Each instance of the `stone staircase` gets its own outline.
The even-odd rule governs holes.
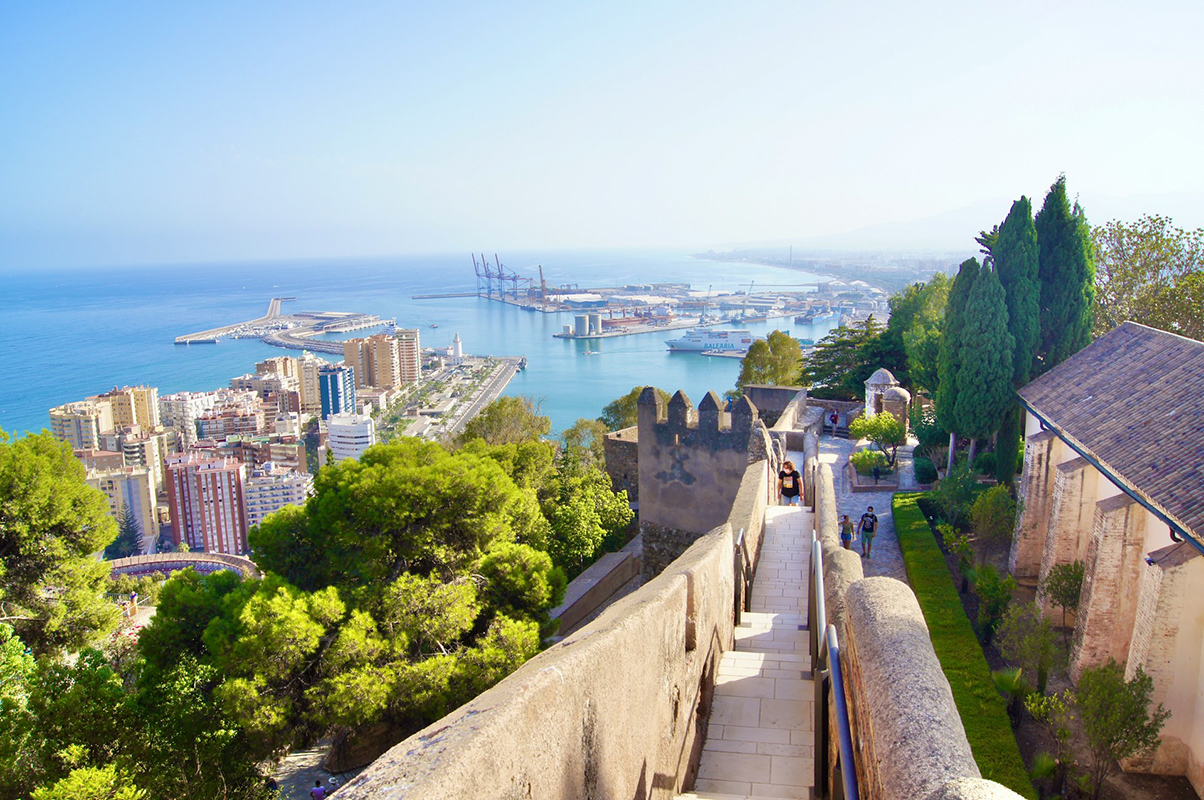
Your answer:
[[[766,513],[764,541],[750,599],[751,612],[744,612],[735,634],[735,648],[725,654],[720,664],[709,721],[708,730],[693,791],[678,796],[688,800],[747,798],[810,798],[814,776],[813,690],[808,649],[807,614],[807,580],[813,513],[796,507],[770,507]]]

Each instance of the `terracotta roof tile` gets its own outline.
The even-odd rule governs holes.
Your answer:
[[[1204,535],[1204,343],[1127,321],[1017,392],[1027,404],[1156,505],[1197,535]]]

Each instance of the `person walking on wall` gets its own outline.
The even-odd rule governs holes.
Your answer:
[[[778,490],[781,505],[798,505],[800,501],[801,475],[795,468],[792,461],[786,460],[783,464],[778,476]]]
[[[851,546],[854,535],[854,526],[847,514],[844,514],[840,526],[840,538],[841,546],[847,550],[851,550]]]
[[[873,507],[869,506],[866,513],[861,516],[858,527],[860,532],[862,547],[862,555],[867,558],[872,558],[872,546],[874,537],[877,531],[878,521],[876,516],[873,512]]]

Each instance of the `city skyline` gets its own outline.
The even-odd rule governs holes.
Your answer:
[[[1162,212],[1188,228],[1204,224],[1204,166],[1190,155],[1204,112],[1187,98],[1198,96],[1204,58],[1192,42],[1204,11],[1192,3],[1162,3],[1136,11],[1119,4],[1050,8],[1029,2],[986,10],[946,4],[860,9],[774,3],[738,8],[686,3],[559,7],[460,4],[436,9],[368,3],[333,8],[276,4],[171,8],[137,4],[114,9],[79,4],[6,8],[0,16],[0,172],[8,189],[0,203],[0,245],[5,269],[452,252],[475,248],[684,247],[760,242],[943,246],[1003,217],[1006,202],[1024,193],[1038,200],[1062,171],[1094,222]],[[975,228],[956,235],[953,219]]]

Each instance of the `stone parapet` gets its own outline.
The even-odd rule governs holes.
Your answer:
[[[847,591],[847,620],[844,650],[859,733],[855,740],[858,751],[857,769],[861,794],[866,797],[923,798],[947,790],[947,784],[962,779],[981,779],[981,774],[973,758],[950,687],[933,650],[922,612],[910,588],[891,578],[875,577],[854,582]]]

